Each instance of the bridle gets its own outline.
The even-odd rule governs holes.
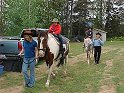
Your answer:
[[[47,47],[41,49],[40,47],[41,39],[41,32],[39,31],[37,31],[38,35],[38,39],[37,37],[38,43],[38,51],[42,51],[45,53],[47,48]],[[39,53],[40,52],[38,52],[38,53]]]

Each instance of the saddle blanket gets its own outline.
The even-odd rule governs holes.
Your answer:
[[[67,42],[71,41],[66,37],[62,35],[59,36],[62,38],[63,44],[67,44]],[[59,37],[54,36],[57,41],[60,42],[58,38]]]

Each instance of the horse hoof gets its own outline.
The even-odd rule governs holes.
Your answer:
[[[88,66],[90,64],[88,61]]]
[[[67,74],[67,72],[65,70],[64,73],[65,77]]]
[[[57,76],[56,75],[56,74],[52,72],[51,75],[53,77]]]
[[[56,76],[57,75],[53,74],[51,75],[54,80]]]
[[[46,83],[45,87],[49,87],[49,83]]]
[[[53,73],[52,76],[55,77],[57,75]]]

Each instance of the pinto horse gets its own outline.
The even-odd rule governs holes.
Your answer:
[[[86,53],[88,65],[89,63],[90,65],[91,53],[93,54],[93,48],[92,41],[88,36],[85,40],[84,38],[84,46]]]
[[[61,65],[65,67],[65,71],[64,71],[66,75],[66,69],[67,71],[66,66],[66,64],[68,61],[69,45],[69,39],[68,42],[66,42],[64,49],[65,50],[62,56],[59,52],[60,52],[60,47],[59,43],[52,34],[51,34],[46,31],[38,31],[38,41],[39,53],[39,57],[40,55],[44,56],[48,69],[48,75],[46,83],[46,87],[48,87],[50,83],[50,79],[51,75],[55,76],[55,73],[54,75],[53,71],[55,68],[55,62],[58,61],[58,65],[57,66],[59,67]]]

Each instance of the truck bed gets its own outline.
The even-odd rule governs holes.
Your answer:
[[[18,52],[18,40],[9,40],[1,39],[0,42],[0,54],[18,54],[19,50]]]

